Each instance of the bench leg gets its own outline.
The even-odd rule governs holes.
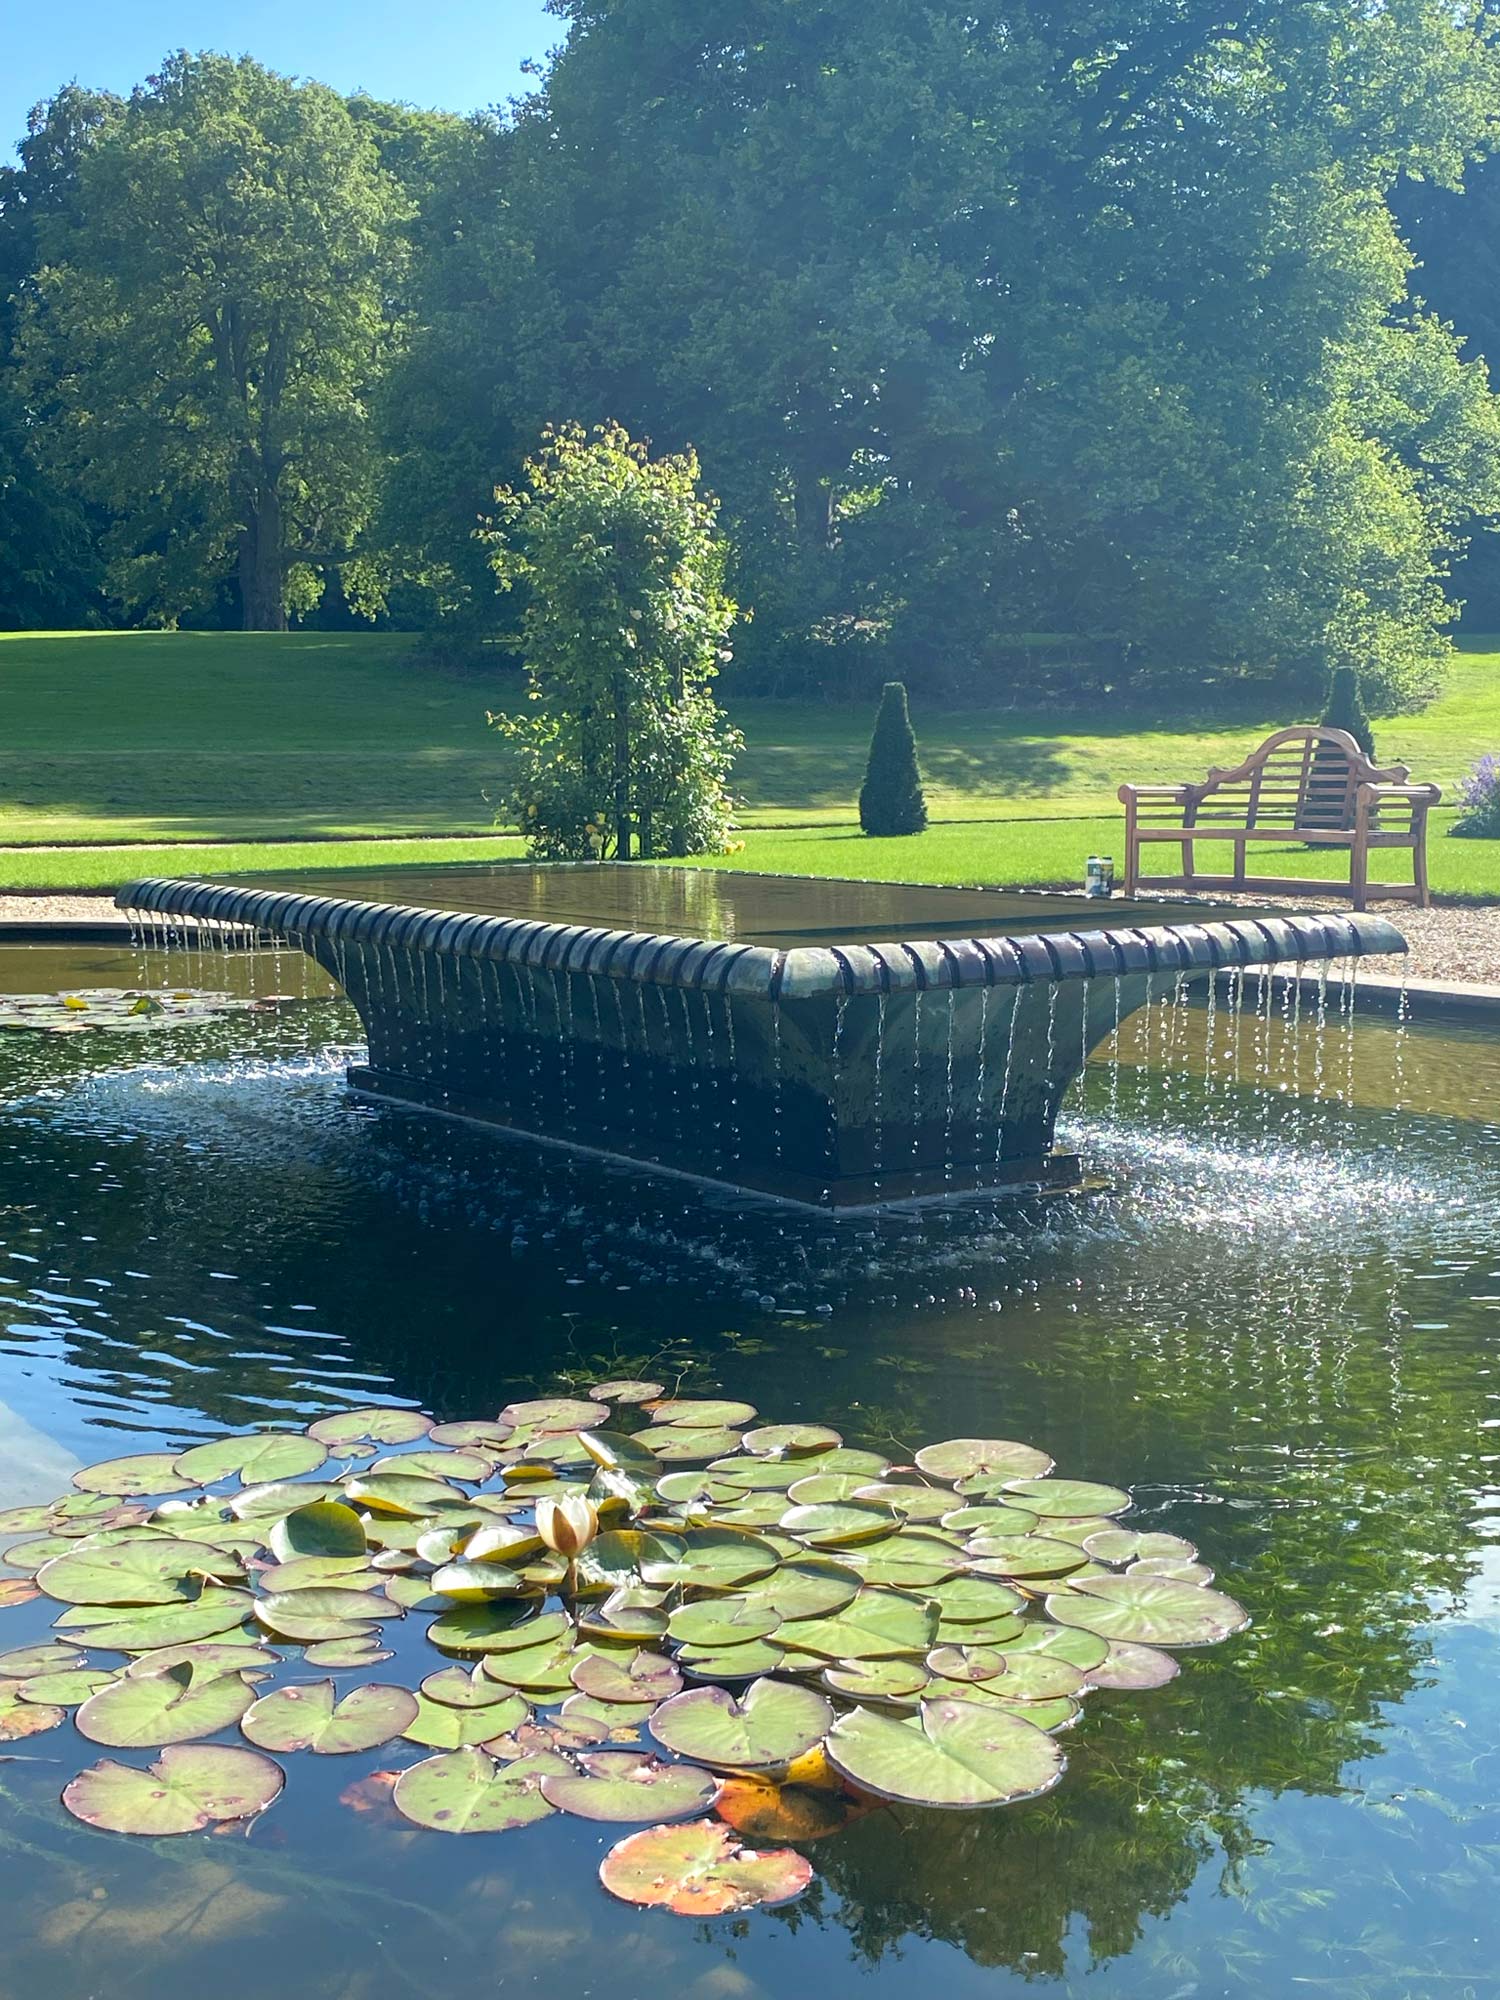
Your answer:
[[[1362,839],[1356,838],[1350,849],[1350,879],[1352,906],[1355,912],[1366,911],[1368,899],[1368,851]]]
[[[1431,907],[1424,829],[1413,842],[1413,880],[1417,893],[1417,906],[1424,909]]]
[[[1140,872],[1139,855],[1139,844],[1135,836],[1133,828],[1127,828],[1126,844],[1124,894],[1127,899],[1136,897]]]
[[[1184,886],[1190,891],[1194,885],[1194,865],[1195,843],[1191,836],[1181,840],[1181,873]]]
[[[1246,858],[1247,841],[1242,836],[1234,840],[1234,883],[1236,887],[1244,887],[1246,882],[1247,863]]]

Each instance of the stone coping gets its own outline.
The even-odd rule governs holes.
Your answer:
[[[1216,923],[1066,930],[1018,936],[775,950],[767,947],[516,919],[446,913],[425,908],[222,886],[194,879],[151,878],[122,887],[114,901],[121,910],[185,917],[206,925],[239,925],[299,942],[317,938],[334,950],[349,944],[511,963],[635,982],[721,991],[774,1000],[1068,980],[1344,959],[1403,952],[1406,942],[1386,919],[1368,914],[1252,916]]]

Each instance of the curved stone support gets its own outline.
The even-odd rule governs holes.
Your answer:
[[[1222,970],[1404,951],[1404,940],[1383,918],[1366,915],[1213,915],[1199,921],[879,943],[824,942],[790,949],[156,878],[128,886],[115,898],[121,908],[249,927],[308,952],[344,989],[367,1029],[369,1060],[350,1077],[361,1091],[804,1201],[841,1206],[1013,1182],[1061,1184],[1077,1177],[1077,1162],[1052,1152],[1056,1111],[1090,1051],[1153,995]]]

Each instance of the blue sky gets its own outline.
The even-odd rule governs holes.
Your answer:
[[[379,97],[464,111],[502,102],[523,87],[522,60],[540,56],[562,39],[563,25],[537,0],[319,0],[246,0],[233,8],[190,0],[0,0],[0,157],[9,157],[32,104],[71,80],[124,92],[151,73],[168,50],[212,48],[251,55],[271,68],[322,80],[347,93],[362,88]]]

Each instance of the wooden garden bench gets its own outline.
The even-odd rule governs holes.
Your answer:
[[[1230,770],[1211,769],[1204,782],[1165,786],[1122,784],[1117,795],[1126,807],[1126,895],[1143,888],[1227,889],[1250,888],[1282,894],[1341,892],[1341,885],[1304,878],[1247,876],[1247,845],[1254,840],[1346,848],[1350,856],[1349,892],[1355,910],[1364,910],[1371,891],[1367,869],[1372,849],[1409,849],[1412,855],[1412,884],[1374,886],[1377,896],[1429,905],[1425,844],[1427,812],[1441,800],[1438,786],[1410,783],[1406,766],[1375,767],[1347,732],[1302,725],[1273,733],[1240,765]],[[1195,868],[1195,847],[1199,841],[1230,841],[1234,847],[1233,873],[1205,874]],[[1148,877],[1142,870],[1142,847],[1156,842],[1178,846],[1182,872]]]

